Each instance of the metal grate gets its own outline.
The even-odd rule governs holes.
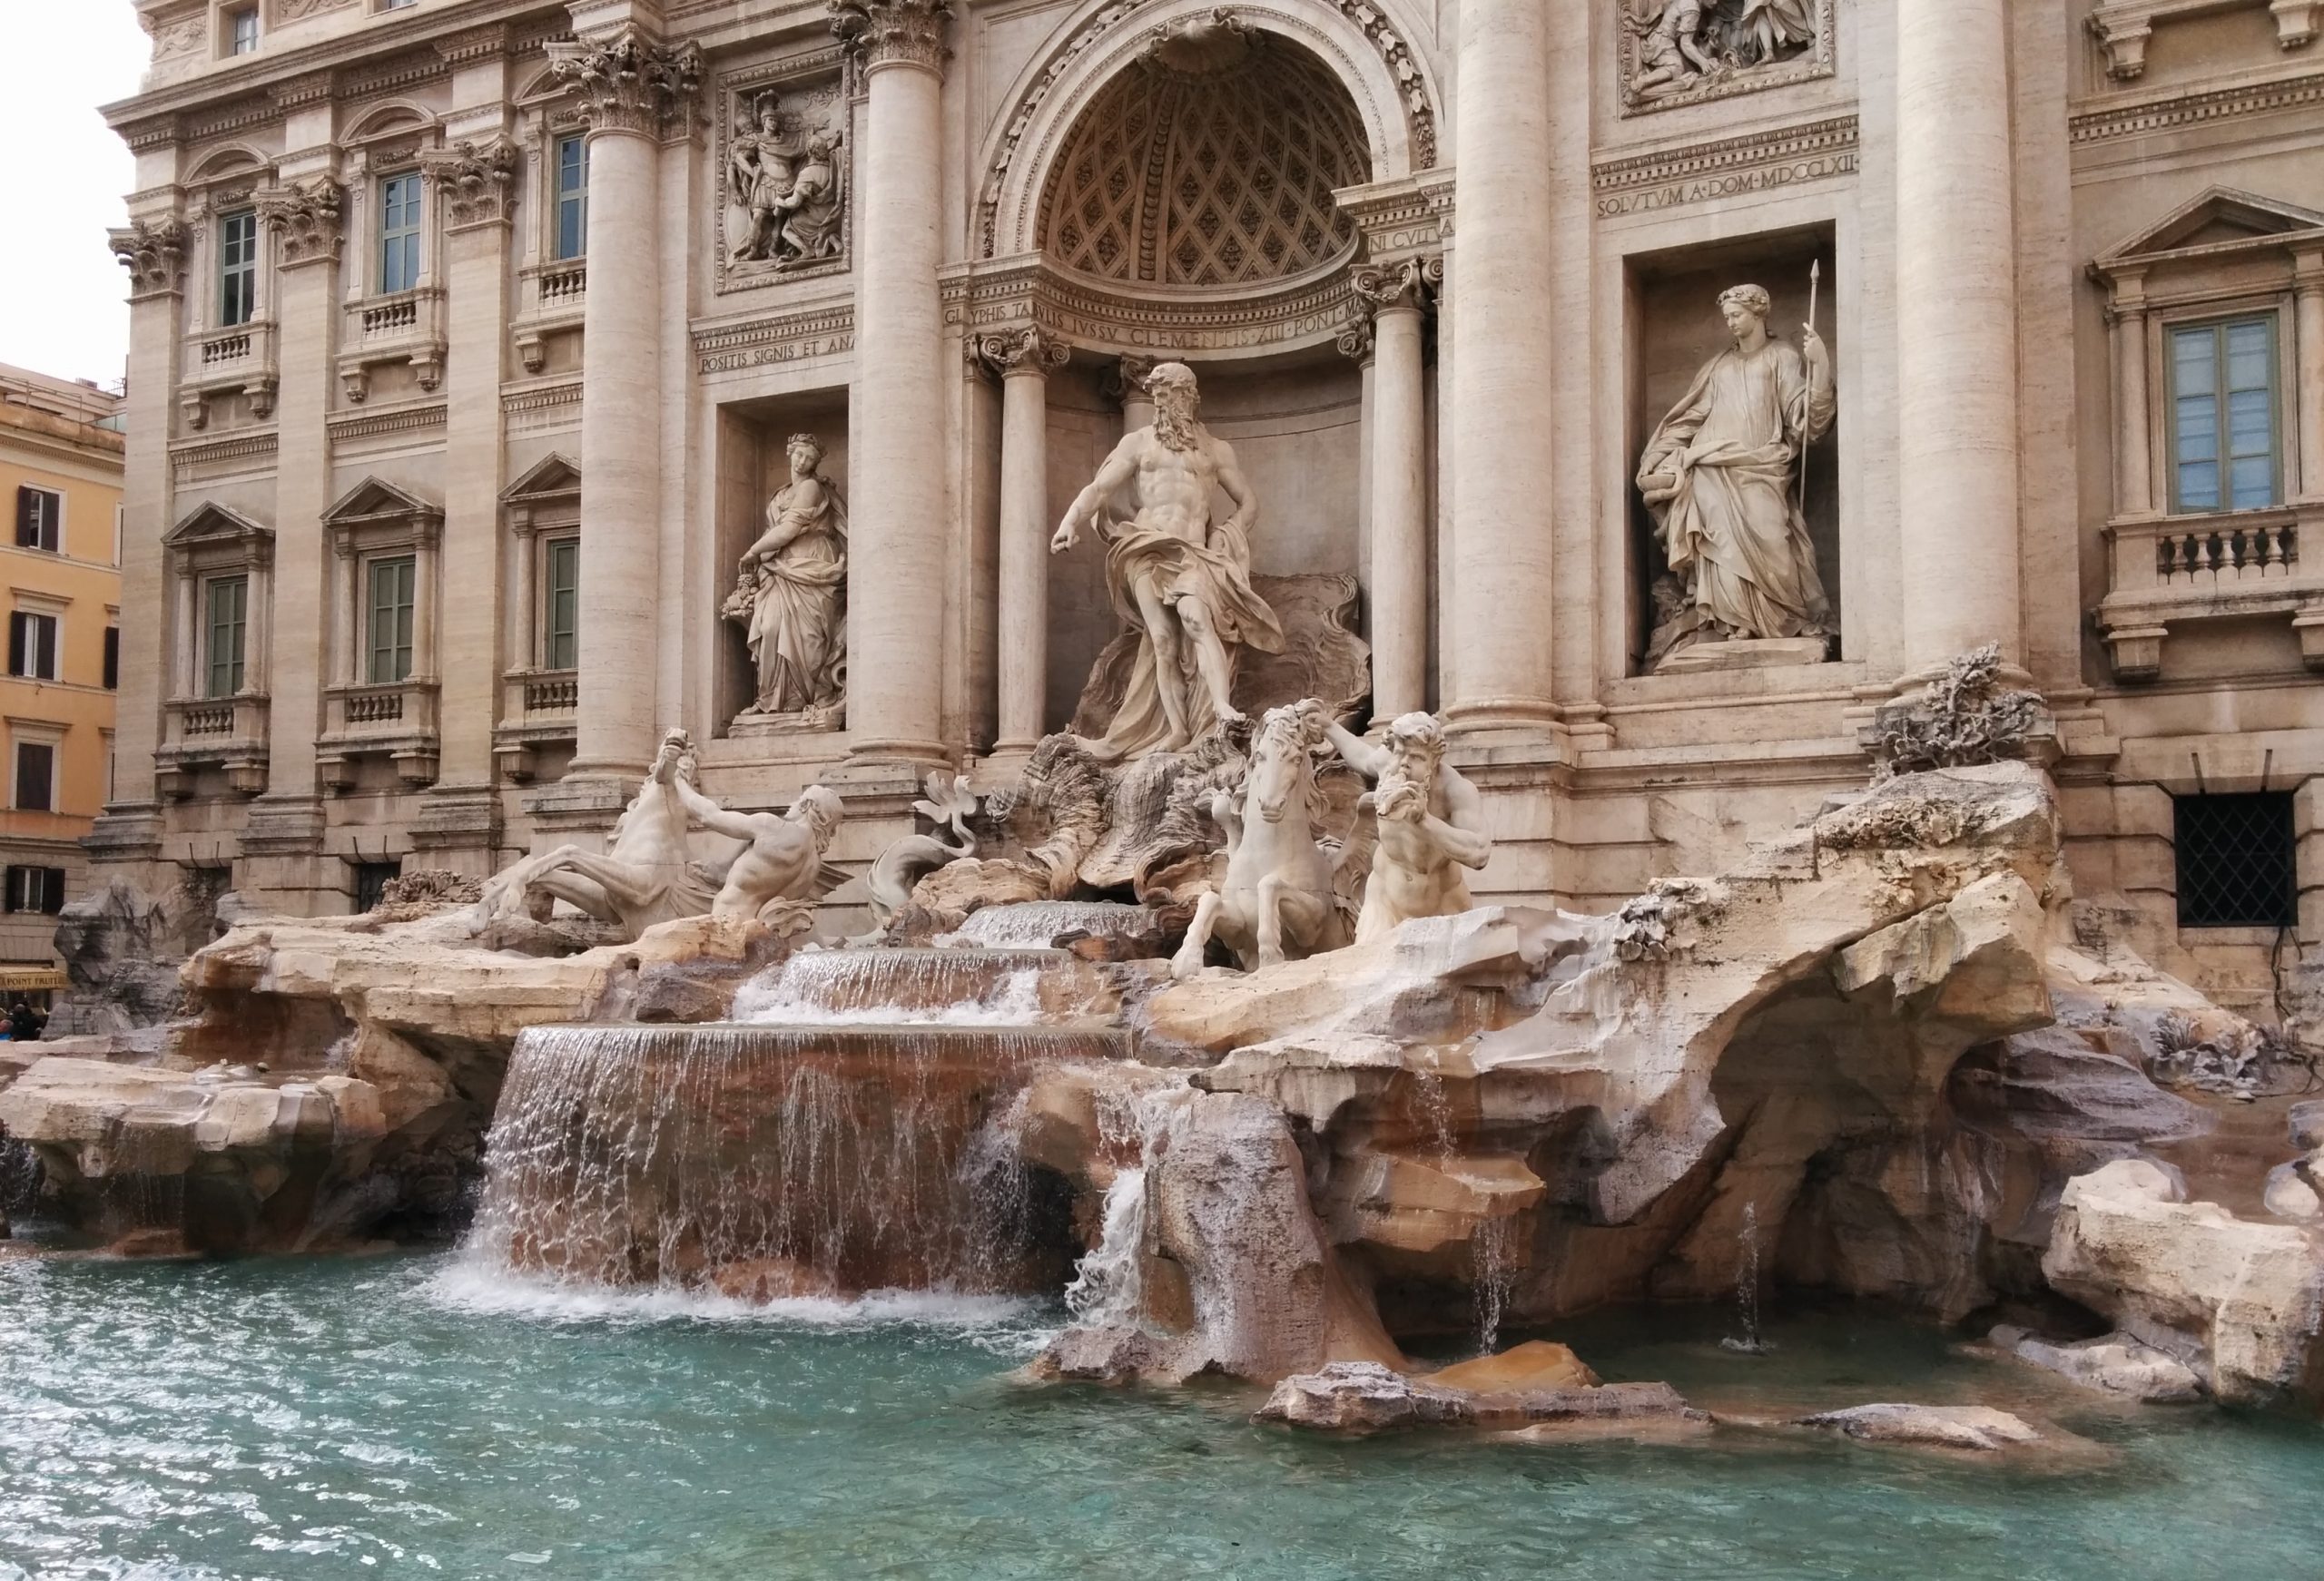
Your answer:
[[[2182,928],[2288,927],[2296,923],[2297,907],[2292,797],[2289,792],[2176,796],[2174,829],[2179,926]]]
[[[354,909],[357,914],[367,913],[376,908],[383,899],[388,884],[400,876],[400,860],[353,863],[354,892]]]

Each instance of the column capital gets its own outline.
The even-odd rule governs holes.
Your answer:
[[[1384,266],[1369,265],[1358,267],[1350,274],[1351,288],[1357,300],[1374,314],[1400,309],[1424,311],[1432,306],[1444,279],[1444,264],[1441,253],[1416,257]]]
[[[281,266],[285,268],[339,260],[343,241],[343,191],[335,180],[325,176],[259,192],[253,203],[261,220],[281,241]]]
[[[1339,353],[1362,365],[1368,365],[1373,359],[1376,348],[1376,309],[1359,295],[1351,304],[1348,317],[1336,339],[1335,344]]]
[[[1102,381],[1101,393],[1118,402],[1126,403],[1144,394],[1147,380],[1161,358],[1139,354],[1127,354],[1120,357]]]
[[[593,133],[623,133],[651,137],[665,135],[674,123],[684,126],[701,85],[703,58],[699,46],[691,42],[665,47],[631,24],[627,24],[601,39],[552,43],[547,46],[552,71],[559,82],[581,88],[583,113]]]
[[[832,30],[848,49],[858,55],[868,71],[889,65],[914,65],[940,75],[950,53],[944,42],[945,26],[952,15],[951,0],[829,0]]]
[[[127,227],[108,231],[110,248],[129,272],[133,300],[173,293],[180,290],[187,237],[186,226],[173,215],[154,220],[136,219]]]
[[[423,169],[449,201],[449,231],[456,231],[508,222],[520,157],[514,144],[503,137],[481,142],[464,141],[422,155]]]
[[[1049,330],[1037,324],[1005,329],[979,337],[974,343],[975,353],[981,364],[1004,378],[1016,376],[1046,377],[1051,368],[1065,366],[1071,349]]]

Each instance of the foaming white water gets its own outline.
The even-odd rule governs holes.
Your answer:
[[[800,1026],[1020,1026],[1043,1022],[1040,965],[1002,966],[1006,959],[961,961],[925,952],[885,951],[807,951],[758,976],[737,991],[732,1016],[740,1024]]]
[[[983,908],[969,915],[956,932],[940,937],[939,944],[950,948],[1012,948],[1049,947],[1060,937],[1072,932],[1105,937],[1144,931],[1153,927],[1153,915],[1143,906],[1119,902],[1088,901],[1030,901]]]
[[[705,1321],[838,1330],[912,1326],[972,1330],[1020,1325],[1040,1313],[1041,1303],[1026,1298],[908,1291],[880,1291],[852,1298],[794,1297],[753,1302],[706,1290],[662,1286],[623,1288],[524,1276],[465,1252],[421,1286],[425,1299],[442,1309],[474,1316],[507,1317],[548,1323]]]
[[[1143,1248],[1147,1200],[1147,1170],[1143,1167],[1120,1170],[1107,1190],[1101,1242],[1080,1261],[1064,1293],[1065,1302],[1078,1322],[1093,1327],[1135,1324],[1143,1307]]]

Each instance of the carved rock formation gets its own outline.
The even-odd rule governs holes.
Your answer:
[[[696,918],[661,926],[634,944],[553,958],[529,958],[476,947],[462,937],[467,918],[455,913],[416,923],[383,924],[375,917],[242,924],[192,957],[181,973],[189,1017],[139,1034],[42,1044],[44,1057],[0,1094],[0,1125],[42,1158],[52,1205],[67,1223],[110,1238],[142,1233],[150,1250],[281,1251],[346,1244],[404,1227],[438,1229],[462,1211],[517,1035],[528,1026],[622,1016],[670,973],[720,986],[724,996],[785,948],[763,924]]]

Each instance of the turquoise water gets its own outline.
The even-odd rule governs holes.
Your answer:
[[[1718,1352],[1718,1313],[1597,1319],[1566,1335],[1610,1377],[1668,1376],[1700,1401],[1731,1409],[2014,1391],[2107,1448],[2096,1464],[1992,1467],[1742,1429],[1686,1445],[1492,1443],[1442,1437],[1330,1442],[1250,1426],[1248,1394],[1223,1389],[1169,1396],[1023,1388],[1003,1380],[1056,1320],[1052,1312],[923,1301],[751,1316],[514,1297],[438,1256],[218,1264],[0,1262],[0,1577],[566,1577],[1357,1578],[1895,1576],[2055,1581],[2324,1575],[2324,1429],[2193,1409],[2137,1415],[2043,1394],[2017,1369],[1961,1359],[1933,1331],[1842,1316],[1771,1321],[1777,1354],[1762,1361]]]

